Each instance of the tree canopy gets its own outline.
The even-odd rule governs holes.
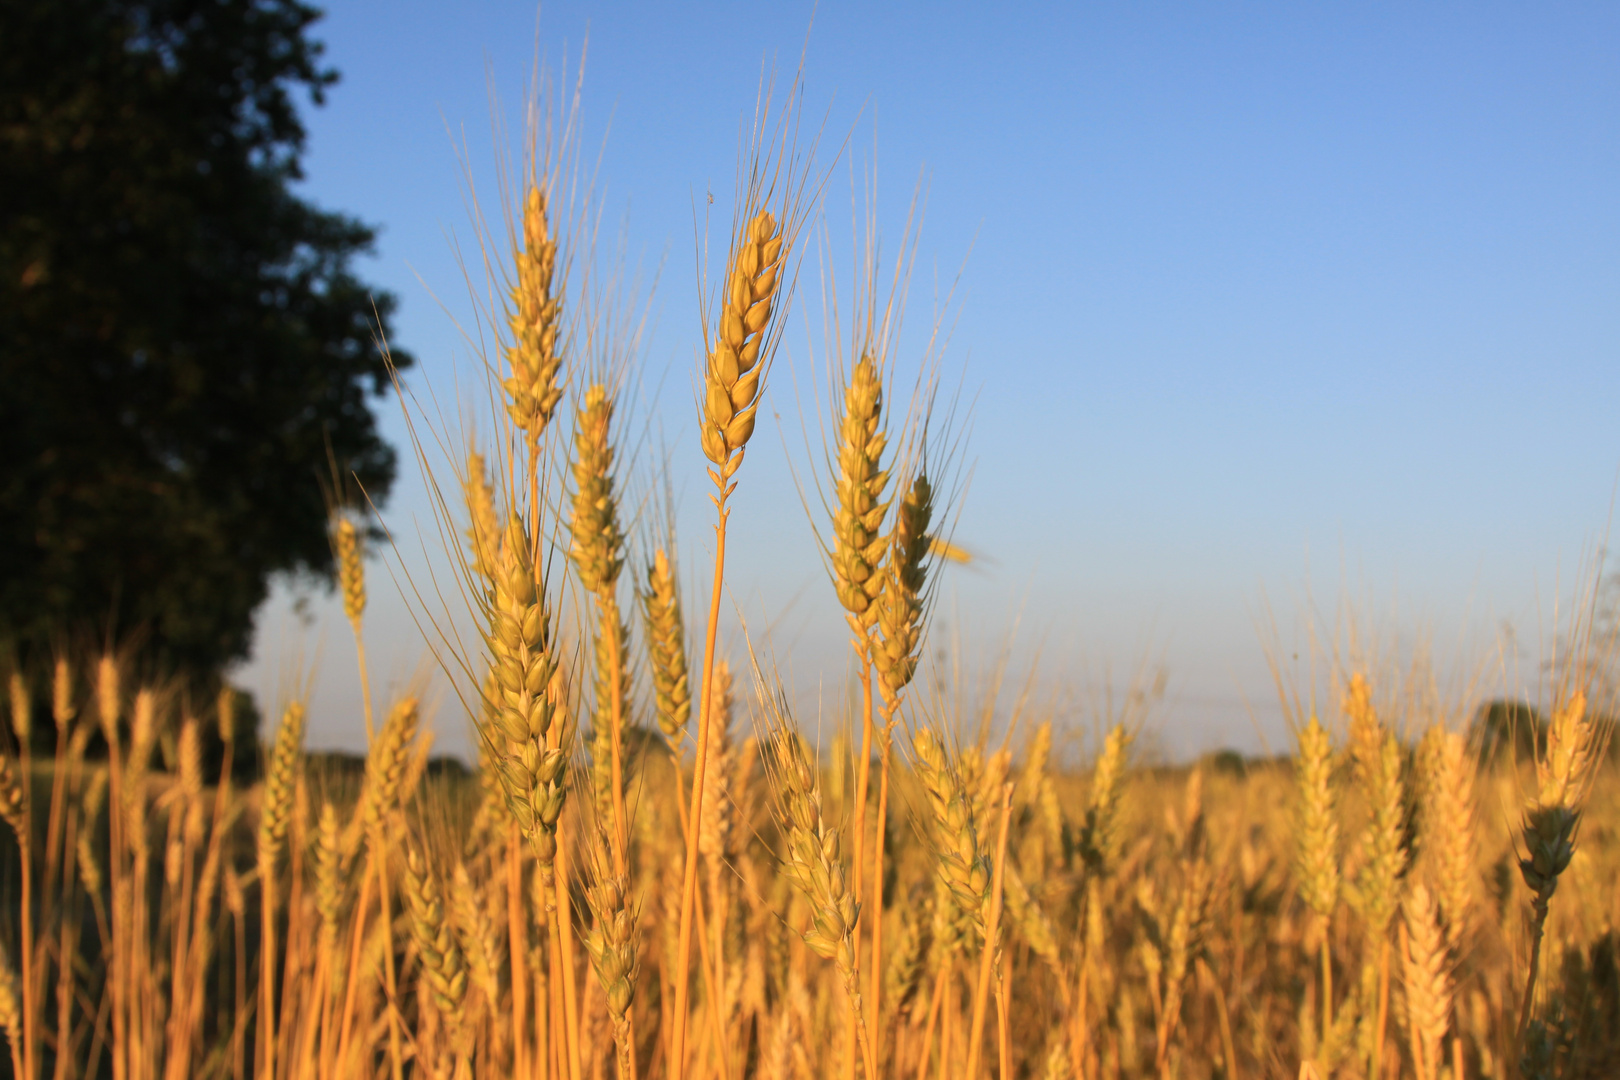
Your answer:
[[[319,209],[295,193],[306,134],[297,111],[301,94],[318,104],[336,79],[309,33],[320,12],[293,0],[15,0],[0,16],[0,371],[0,637],[23,647],[54,646],[70,633],[139,637],[147,651],[174,669],[202,674],[246,653],[254,614],[275,572],[330,571],[322,477],[353,476],[373,501],[383,498],[396,472],[395,453],[379,436],[371,404],[390,384],[376,335],[387,331],[395,300],[358,280],[350,261],[371,248],[375,231],[352,217]]]

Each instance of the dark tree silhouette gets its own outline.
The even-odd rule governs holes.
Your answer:
[[[349,262],[370,247],[375,231],[353,218],[319,209],[294,194],[305,137],[295,99],[306,92],[317,105],[336,78],[308,33],[320,12],[295,0],[12,0],[0,8],[0,487],[0,636],[28,652],[59,643],[69,633],[141,637],[145,654],[176,671],[209,676],[249,646],[253,615],[275,572],[330,570],[320,477],[353,473],[373,499],[383,498],[395,473],[395,454],[380,438],[370,404],[389,384],[375,335],[386,327],[395,302],[356,279]]]

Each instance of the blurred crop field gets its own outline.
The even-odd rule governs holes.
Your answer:
[[[488,412],[470,436],[400,393],[423,462],[447,450],[431,481],[439,532],[455,555],[442,581],[411,583],[423,628],[478,737],[474,768],[432,757],[424,704],[410,693],[374,700],[363,647],[371,525],[362,496],[334,485],[330,533],[345,612],[355,631],[368,750],[363,759],[306,753],[304,702],[277,702],[259,747],[235,691],[211,700],[154,673],[137,649],[79,649],[9,672],[0,809],[7,826],[0,878],[0,1016],[12,1075],[59,1079],[522,1077],[527,1080],[821,1078],[1116,1080],[1591,1078],[1620,1076],[1620,790],[1613,751],[1612,641],[1584,598],[1534,703],[1446,698],[1408,668],[1343,649],[1315,686],[1282,688],[1294,744],[1274,759],[1223,753],[1172,768],[1142,754],[1144,715],[1130,708],[1075,731],[1028,702],[999,707],[926,659],[940,564],[972,559],[951,537],[964,485],[964,424],[941,373],[942,334],[920,351],[900,348],[910,227],[885,262],[871,221],[853,273],[836,287],[817,371],[828,388],[805,505],[850,637],[849,684],[818,716],[801,715],[764,637],[720,644],[728,524],[752,440],[826,168],[802,140],[791,90],[755,110],[706,294],[692,424],[678,450],[652,462],[631,408],[643,308],[615,267],[593,263],[595,212],[573,179],[577,138],[532,129],[508,202],[484,220]],[[713,566],[683,568],[667,492],[690,481],[713,506]]]
[[[848,981],[837,953],[837,908],[805,875],[851,890],[858,733],[845,729],[814,757],[811,839],[784,812],[780,720],[729,679],[722,689],[699,823],[689,1076],[826,1076],[865,1066],[850,1003],[857,992],[880,1076],[964,1076],[977,1012],[984,1046],[979,1074],[1056,1077],[1369,1075],[1374,1055],[1383,1076],[1607,1076],[1620,1059],[1615,924],[1620,895],[1615,765],[1592,763],[1571,854],[1549,899],[1529,1023],[1519,1032],[1537,909],[1519,862],[1536,858],[1537,765],[1558,751],[1559,719],[1516,749],[1502,739],[1502,709],[1457,732],[1430,726],[1414,711],[1326,712],[1326,847],[1301,760],[1212,756],[1189,767],[1137,767],[1126,727],[1112,729],[1084,771],[1054,764],[1051,723],[1032,716],[991,740],[947,730],[896,739],[880,841],[878,784],[868,783],[867,852],[882,850],[882,963],[863,949]],[[657,735],[634,730],[621,755],[631,816],[626,873],[615,874],[583,754],[563,773],[574,811],[560,815],[550,874],[520,833],[494,771],[430,765],[411,701],[389,710],[367,762],[300,754],[296,708],[283,717],[265,781],[239,786],[199,753],[218,716],[121,681],[116,663],[60,667],[57,698],[33,710],[59,741],[52,757],[7,759],[6,959],[0,1009],[17,1069],[31,1022],[38,1075],[193,1075],[391,1076],[396,1029],[402,1073],[561,1076],[637,1072],[667,1076],[684,852],[679,795],[693,774]],[[1380,817],[1363,747],[1387,748],[1398,790],[1393,818]],[[28,916],[16,847],[28,836]],[[614,1049],[619,1022],[635,1065]],[[871,935],[875,900],[856,927]],[[1338,886],[1321,894],[1324,866]]]

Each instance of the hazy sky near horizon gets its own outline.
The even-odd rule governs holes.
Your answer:
[[[1023,5],[824,3],[667,5],[573,2],[460,4],[335,2],[315,30],[344,79],[309,120],[306,196],[382,227],[362,275],[400,297],[394,340],[418,358],[410,385],[447,408],[478,397],[478,362],[456,327],[471,315],[455,243],[472,250],[463,152],[486,211],[495,211],[491,89],[509,115],[501,151],[517,155],[525,88],[536,57],[572,73],[588,36],[582,122],[607,223],[656,288],[643,352],[642,411],[670,449],[691,620],[702,616],[712,539],[691,394],[701,340],[694,252],[710,192],[723,245],[742,124],[753,108],[763,63],[789,78],[804,51],[804,115],[819,128],[826,226],[837,242],[851,232],[851,186],[875,174],[877,225],[892,252],[919,180],[927,195],[900,368],[916,363],[937,303],[952,295],[944,368],[971,408],[957,539],[983,557],[976,568],[944,570],[934,645],[960,639],[970,668],[982,668],[1009,639],[1016,673],[1039,657],[1038,696],[1081,718],[1110,679],[1117,694],[1144,665],[1169,675],[1150,727],[1170,755],[1280,741],[1283,731],[1260,629],[1274,614],[1287,665],[1315,623],[1329,653],[1349,610],[1387,647],[1431,640],[1443,677],[1500,683],[1504,625],[1531,666],[1585,559],[1603,544],[1620,458],[1620,9],[1605,5]],[[820,255],[810,242],[768,408],[742,473],[731,534],[727,626],[743,610],[803,699],[839,700],[846,636],[795,483],[809,460],[800,426],[819,376],[806,342],[821,320]],[[261,614],[255,656],[239,676],[267,704],[313,673],[312,745],[363,745],[351,644],[335,598],[281,587]],[[417,624],[382,563],[372,564],[368,644],[380,695],[432,666]],[[385,515],[419,584],[438,559],[431,507],[394,402],[381,403],[385,430],[401,449],[401,476]],[[462,712],[439,678],[441,746],[465,748]]]

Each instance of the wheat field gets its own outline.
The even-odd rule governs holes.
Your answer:
[[[1132,717],[1067,732],[1036,710],[988,719],[922,665],[939,561],[967,557],[951,543],[960,444],[931,368],[899,350],[904,268],[869,257],[846,291],[853,313],[823,360],[830,393],[811,517],[851,641],[849,708],[836,717],[799,717],[764,642],[720,645],[727,529],[823,176],[797,144],[793,112],[761,106],[742,159],[723,265],[707,293],[691,460],[673,453],[660,469],[709,478],[716,561],[688,579],[669,525],[630,498],[622,395],[633,380],[613,289],[592,287],[561,155],[532,139],[502,259],[489,265],[500,299],[488,392],[497,421],[436,490],[477,641],[439,657],[476,726],[479,761],[469,776],[431,769],[423,706],[411,696],[372,705],[363,644],[359,656],[369,750],[358,773],[305,754],[303,704],[282,707],[251,786],[232,782],[235,697],[196,702],[121,652],[70,654],[9,673],[9,751],[0,761],[0,810],[10,828],[0,1010],[13,1075],[35,1077],[693,1078],[1344,1078],[1603,1077],[1620,1072],[1620,816],[1599,636],[1584,626],[1548,681],[1547,718],[1500,751],[1465,701],[1434,701],[1387,663],[1342,664],[1314,710],[1293,705],[1291,754],[1250,762],[1227,754],[1177,769],[1139,763]],[[331,522],[345,612],[363,643],[367,530],[356,506],[338,504]],[[209,732],[227,746],[218,772],[204,767]],[[1053,749],[1080,741],[1083,769]],[[685,580],[706,581],[709,597],[682,596]]]

